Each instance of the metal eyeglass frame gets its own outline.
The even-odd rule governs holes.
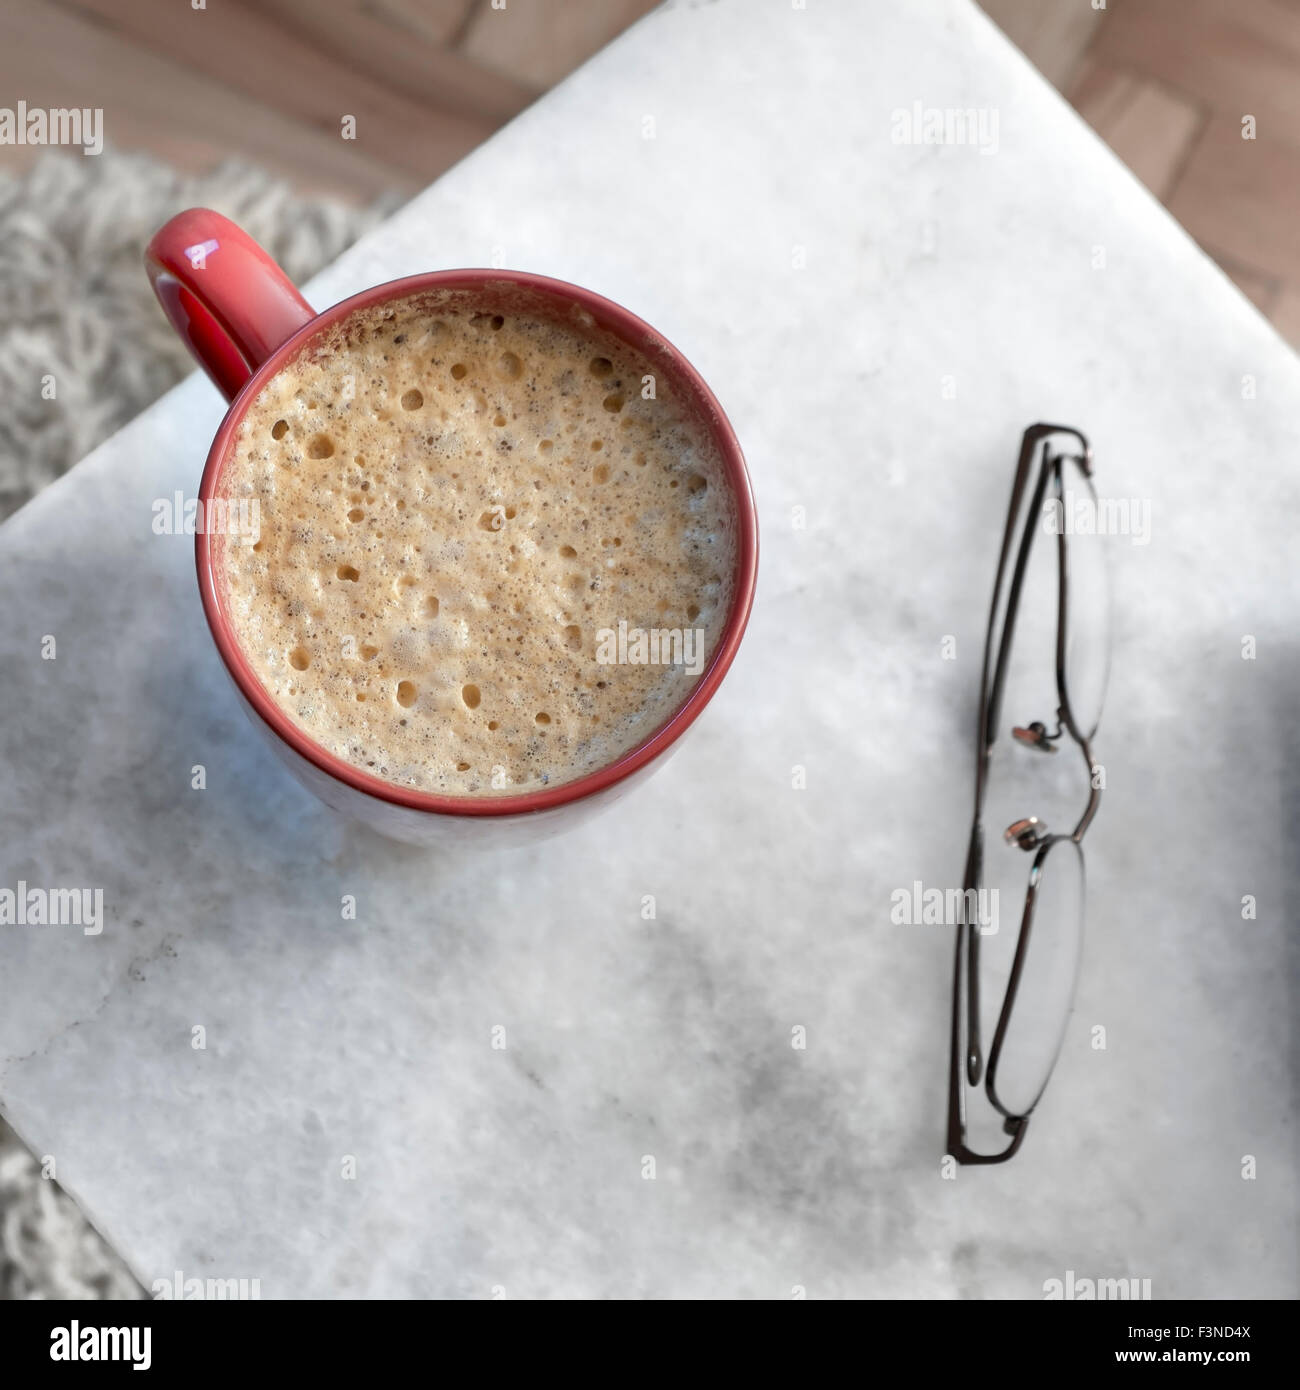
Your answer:
[[[985,1071],[980,1043],[979,951],[980,925],[963,919],[957,929],[953,990],[947,1152],[962,1164],[1001,1163],[1013,1157],[1023,1142],[1031,1114],[1049,1081],[1054,1057],[1036,1097],[1023,1114],[1012,1113],[998,1098],[996,1080],[998,1063],[1017,994],[1034,918],[1036,893],[1044,861],[1053,845],[1068,838],[1078,847],[1098,808],[1101,796],[1090,742],[1096,731],[1079,729],[1071,709],[1066,674],[1068,591],[1067,526],[1058,531],[1058,607],[1056,649],[1057,729],[1049,732],[1041,721],[1012,731],[1018,741],[1055,753],[1054,740],[1066,731],[1080,749],[1089,773],[1090,798],[1078,823],[1070,835],[1047,835],[1035,816],[1016,821],[1005,833],[1006,841],[1034,854],[1015,954]],[[1084,435],[1070,427],[1036,423],[1023,435],[995,582],[984,654],[978,727],[974,815],[964,876],[963,905],[975,900],[970,891],[980,889],[983,875],[983,806],[991,753],[995,742],[1020,596],[1033,539],[1041,520],[1043,498],[1053,483],[1059,497],[1063,465],[1075,462],[1092,492],[1092,451]],[[1011,1141],[996,1154],[975,1153],[966,1143],[966,1086],[977,1088],[983,1075],[987,1098],[1003,1118],[1003,1129]],[[999,632],[999,612],[1019,516],[1040,444],[1043,448],[1005,601],[1005,611]],[[1052,452],[1053,436],[1067,436],[1076,441],[1081,453]]]

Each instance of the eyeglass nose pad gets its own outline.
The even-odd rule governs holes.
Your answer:
[[[1031,816],[1015,822],[1004,831],[1004,840],[1010,846],[1015,846],[1027,852],[1036,850],[1047,836],[1049,828],[1036,817]]]
[[[1014,726],[1011,732],[1015,738],[1024,744],[1046,753],[1057,753],[1057,748],[1042,721],[1034,721],[1027,727]]]

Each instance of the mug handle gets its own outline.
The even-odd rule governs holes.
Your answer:
[[[237,225],[211,209],[193,208],[174,216],[152,237],[145,254],[146,269],[156,295],[176,332],[228,401],[232,400],[257,368],[288,338],[317,315],[275,261]]]

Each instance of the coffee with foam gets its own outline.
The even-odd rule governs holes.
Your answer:
[[[218,489],[229,500],[257,499],[260,533],[222,537],[217,579],[238,643],[255,676],[289,720],[322,747],[358,769],[404,787],[458,797],[515,794],[567,782],[608,765],[649,737],[687,698],[725,628],[734,589],[736,507],[719,457],[704,427],[693,420],[646,358],[586,323],[562,324],[524,312],[486,313],[451,294],[361,310],[271,379],[246,413]]]

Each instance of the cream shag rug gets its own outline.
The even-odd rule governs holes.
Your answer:
[[[242,225],[301,284],[401,201],[397,197],[365,211],[298,196],[263,171],[232,162],[203,177],[187,177],[150,158],[106,151],[97,158],[52,151],[22,177],[0,176],[0,521],[191,370],[193,364],[156,305],[141,264],[143,249],[153,232],[172,215],[192,205],[210,206]],[[42,1179],[37,1161],[0,1118],[0,1298],[139,1298],[141,1287],[54,1181]],[[57,399],[42,400],[42,378],[54,375]]]

